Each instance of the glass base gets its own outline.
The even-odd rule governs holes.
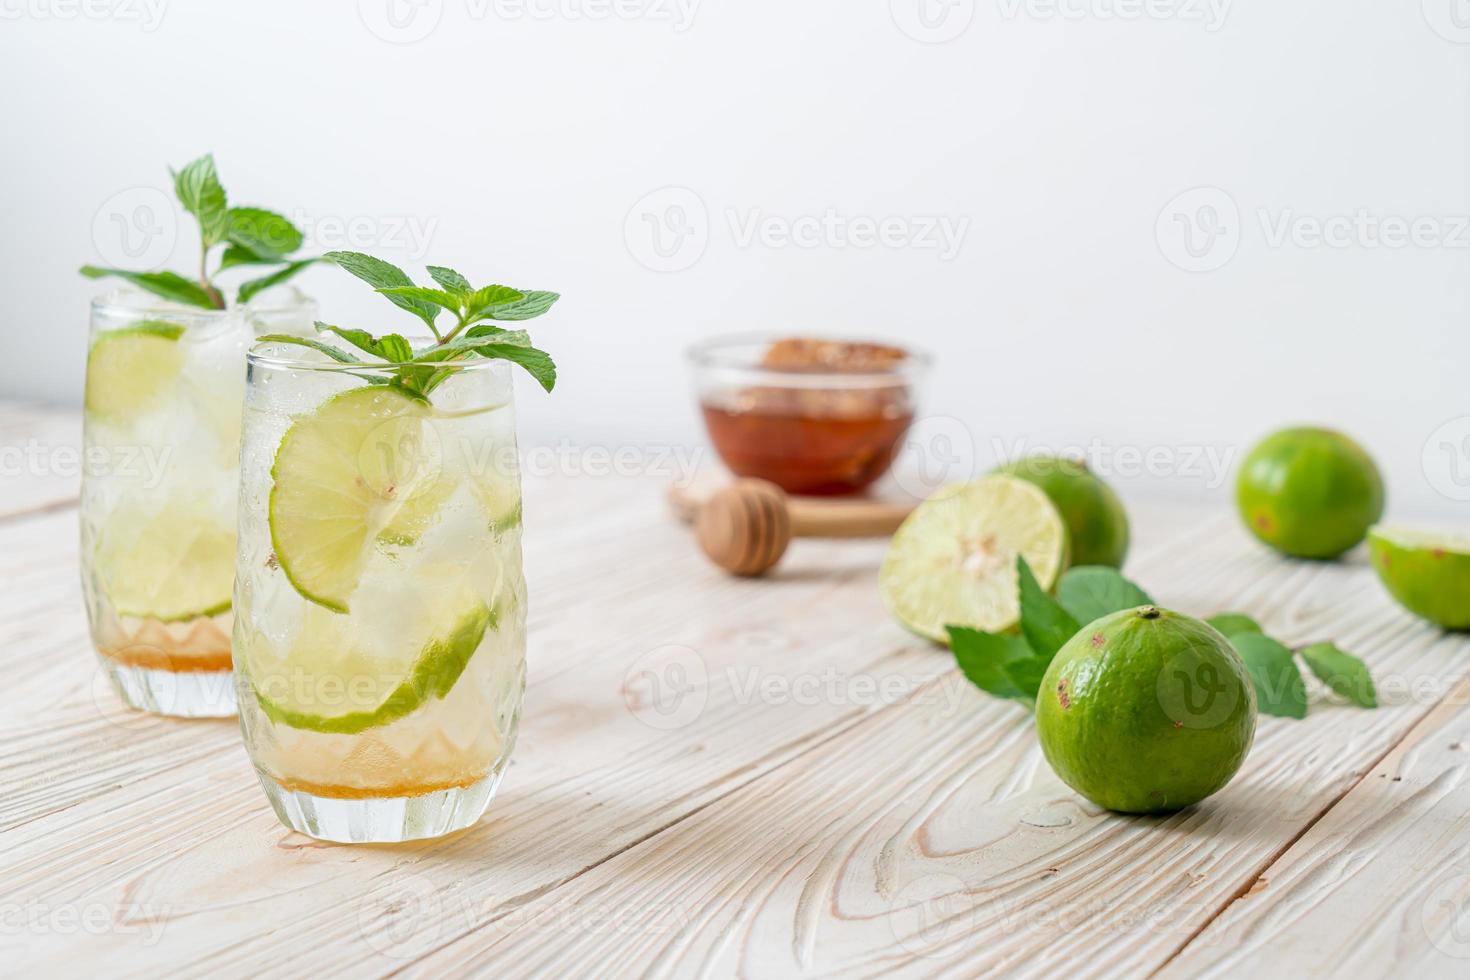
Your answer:
[[[321,840],[340,843],[394,843],[438,837],[473,826],[485,812],[498,786],[503,770],[502,766],[474,784],[405,797],[345,798],[327,797],[285,788],[264,773],[258,773],[267,796],[282,823],[299,832]]]
[[[235,678],[231,671],[174,672],[121,664],[106,657],[100,657],[102,668],[121,700],[131,708],[163,716],[193,718],[223,718],[236,716],[237,711]]]

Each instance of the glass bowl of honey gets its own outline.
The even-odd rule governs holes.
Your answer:
[[[917,388],[930,363],[928,356],[911,348],[881,341],[757,334],[714,337],[688,350],[701,412],[714,449],[735,475],[769,480],[793,495],[836,495],[860,492],[889,471],[915,415]]]

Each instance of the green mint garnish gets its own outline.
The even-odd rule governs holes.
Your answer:
[[[548,392],[554,388],[557,368],[549,354],[532,346],[527,331],[501,327],[491,321],[521,321],[545,314],[560,296],[547,291],[523,291],[497,284],[475,288],[461,273],[443,266],[426,267],[438,288],[416,285],[404,271],[381,259],[363,253],[335,251],[322,256],[372,286],[396,306],[420,319],[432,332],[436,343],[416,349],[397,332],[378,336],[364,330],[316,322],[317,331],[330,334],[393,369],[390,377],[362,375],[367,381],[394,385],[415,398],[424,399],[455,370],[444,363],[475,357],[506,360],[520,365]],[[373,364],[323,341],[273,334],[260,341],[290,343],[312,348],[343,363]],[[447,312],[455,322],[446,330],[441,330],[437,319]]]
[[[303,244],[304,236],[291,222],[280,214],[256,207],[229,207],[225,190],[220,183],[212,155],[204,155],[173,174],[175,193],[184,209],[196,218],[199,226],[201,246],[197,273],[191,278],[171,272],[139,272],[88,265],[81,268],[81,273],[90,278],[119,277],[142,289],[178,303],[209,309],[225,309],[226,302],[213,277],[236,266],[277,267],[267,274],[240,284],[235,302],[243,304],[264,289],[283,283],[317,260],[290,258]],[[213,272],[209,270],[210,252],[221,245],[224,249]]]
[[[1230,642],[1244,662],[1256,692],[1259,710],[1264,714],[1297,719],[1305,718],[1307,711],[1307,697],[1304,683],[1291,651],[1284,645],[1262,634],[1246,632],[1230,637]]]

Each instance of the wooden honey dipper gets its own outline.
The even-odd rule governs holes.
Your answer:
[[[703,551],[717,565],[735,575],[751,577],[761,575],[778,563],[793,537],[844,538],[890,536],[913,509],[913,505],[863,500],[794,500],[772,483],[754,479],[742,479],[716,493],[700,507],[695,522],[696,537]]]

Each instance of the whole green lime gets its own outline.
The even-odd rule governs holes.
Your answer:
[[[1107,615],[1083,628],[1057,652],[1042,682],[1036,705],[1037,730],[1045,756],[1060,778],[1088,800],[1107,809],[1127,813],[1169,812],[1194,804],[1224,787],[1236,773],[1253,743],[1257,717],[1255,694],[1245,666],[1223,635],[1202,621],[1151,605]]]
[[[1380,472],[1370,455],[1347,435],[1321,428],[1304,427],[1281,430],[1262,441],[1247,455],[1238,474],[1236,492],[1239,513],[1251,532],[1262,542],[1288,555],[1314,559],[1336,558],[1359,544],[1384,512],[1385,492]]]
[[[1454,630],[1470,630],[1470,536],[1376,527],[1370,531],[1369,540],[1374,568],[1385,587],[1405,608],[1444,628]]]
[[[1059,511],[1068,527],[1071,544],[1071,563],[1076,566],[1099,565],[1118,568],[1123,565],[1129,546],[1129,522],[1122,502],[1109,485],[1090,471],[1084,462],[1061,457],[1037,455],[1000,467],[997,471],[1025,479],[1044,491]]]

